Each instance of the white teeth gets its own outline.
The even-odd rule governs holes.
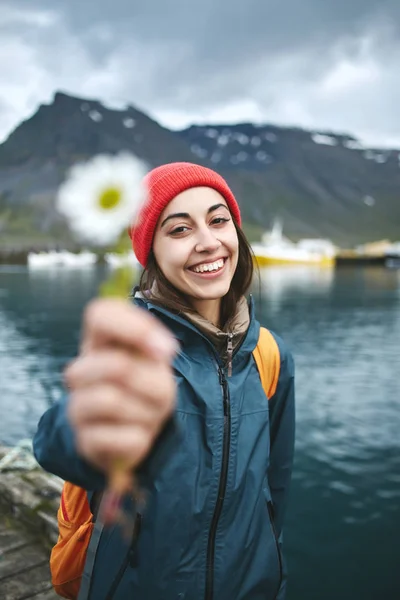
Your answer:
[[[223,267],[224,263],[224,258],[219,260],[212,263],[208,263],[196,266],[193,270],[198,273],[201,272],[209,272],[220,269]]]

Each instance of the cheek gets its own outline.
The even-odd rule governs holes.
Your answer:
[[[153,249],[156,260],[163,274],[168,278],[172,276],[177,275],[178,271],[181,271],[185,263],[185,255],[181,248],[179,248],[179,244],[171,243],[171,240],[165,239],[153,244]]]
[[[239,250],[239,242],[236,231],[234,228],[233,231],[229,232],[229,234],[225,240],[224,242],[231,254],[234,262],[237,262]]]
[[[239,253],[239,242],[237,237],[236,230],[235,230],[233,235],[230,238],[229,242],[227,242],[227,245],[230,251],[231,255],[232,268],[231,271],[232,275],[235,271],[238,263]]]

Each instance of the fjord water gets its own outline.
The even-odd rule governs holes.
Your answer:
[[[296,360],[297,424],[296,459],[285,533],[286,553],[290,571],[289,600],[399,600],[400,593],[400,273],[377,268],[328,270],[301,268],[265,269],[252,290],[261,323],[283,336],[293,351]],[[61,369],[76,352],[83,306],[95,293],[103,272],[99,270],[31,271],[9,267],[0,271],[0,442],[15,444],[21,439],[32,436],[41,413],[61,392]]]

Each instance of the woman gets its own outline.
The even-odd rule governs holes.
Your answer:
[[[280,352],[281,368],[276,392],[268,403],[252,353],[258,341],[260,327],[245,296],[252,280],[253,266],[250,248],[240,227],[241,219],[238,204],[224,179],[210,169],[186,163],[173,163],[156,168],[146,176],[148,196],[131,230],[132,246],[144,270],[132,304],[108,300],[93,301],[84,314],[82,347],[78,357],[64,374],[70,391],[68,399],[50,408],[41,419],[34,441],[36,459],[46,469],[88,490],[104,490],[107,473],[117,456],[132,465],[147,493],[140,532],[130,550],[118,527],[104,530],[97,553],[91,588],[91,599],[102,600],[112,586],[115,600],[281,600],[285,595],[285,577],[280,549],[283,518],[293,459],[294,433],[294,382],[292,357],[280,339],[275,336]],[[129,565],[120,571],[129,550]],[[126,510],[136,510],[127,498]]]

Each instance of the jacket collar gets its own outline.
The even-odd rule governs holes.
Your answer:
[[[231,336],[233,351],[239,346],[247,332],[250,322],[249,306],[244,296],[239,301],[237,305],[236,311],[233,317],[222,330],[197,313],[185,313],[183,316],[205,335],[214,345],[218,352],[222,354],[227,346],[228,340]]]
[[[201,340],[205,341],[218,357],[223,361],[228,337],[228,332],[223,332],[217,328],[215,328],[221,343],[217,345],[212,338],[199,324],[196,320],[189,320],[186,315],[176,314],[146,298],[142,293],[136,292],[133,296],[134,302],[158,316],[172,331],[179,342],[184,345],[195,344]],[[246,328],[238,338],[234,348],[235,355],[234,362],[253,351],[257,344],[259,335],[260,323],[255,319],[254,312],[254,300],[250,294],[249,301],[243,298],[248,312],[248,320],[246,324]],[[243,315],[243,311],[244,307],[242,303],[235,318],[239,315],[239,322]]]

